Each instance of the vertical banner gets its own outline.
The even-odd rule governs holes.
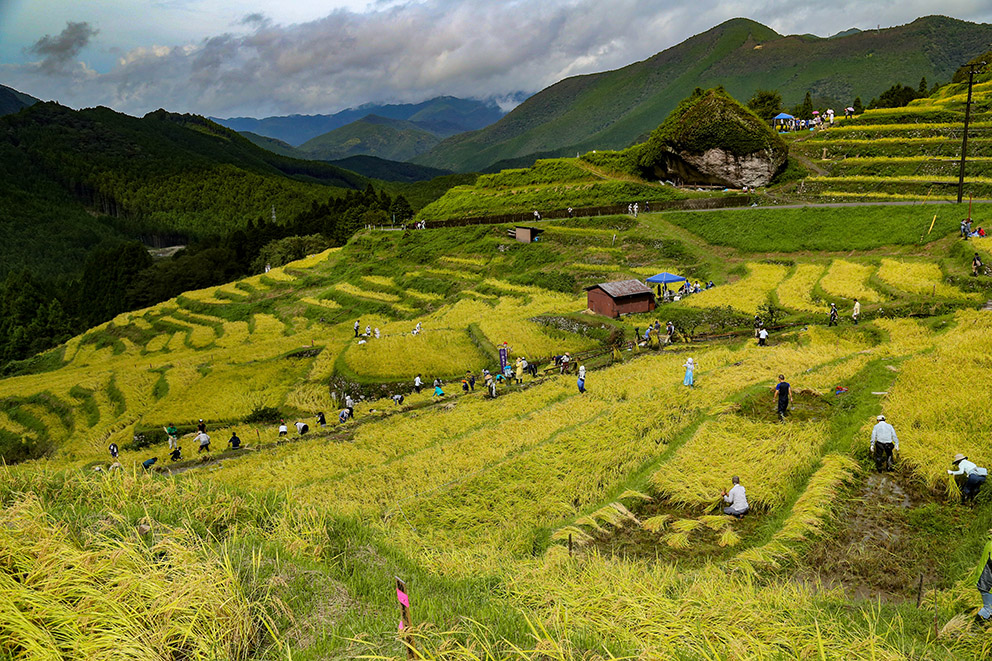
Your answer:
[[[500,365],[501,371],[505,371],[505,369],[508,363],[508,351],[505,345],[499,348],[499,355]]]
[[[395,577],[397,598],[400,605],[400,616],[399,627],[400,637],[407,649],[407,658],[412,659],[417,658],[414,643],[410,632],[411,622],[410,603],[405,583],[401,578]]]

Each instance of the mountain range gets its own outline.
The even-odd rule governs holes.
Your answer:
[[[419,164],[457,171],[482,171],[499,161],[518,164],[538,154],[542,156],[570,155],[595,149],[619,149],[646,137],[693,88],[722,86],[734,97],[744,102],[758,89],[778,90],[787,106],[799,103],[808,91],[816,103],[844,106],[859,95],[865,102],[899,81],[914,86],[925,76],[930,84],[948,80],[959,65],[987,49],[992,40],[992,25],[977,24],[940,16],[929,16],[905,25],[870,31],[849,30],[827,38],[805,35],[784,36],[755,21],[737,17],[647,59],[616,70],[564,79],[527,99],[499,121],[480,130],[452,136],[413,161]]]
[[[300,115],[276,116],[259,119],[247,117],[221,118],[210,117],[213,121],[239,132],[250,132],[258,135],[277,139],[296,147],[318,136],[371,116],[409,122],[421,130],[443,138],[462,132],[480,129],[498,120],[505,114],[495,103],[447,96],[442,96],[414,104],[393,104],[385,105],[367,104],[328,115]]]

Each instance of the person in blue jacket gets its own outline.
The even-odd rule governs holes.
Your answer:
[[[976,615],[976,620],[985,626],[992,617],[992,538],[990,538],[983,549],[979,565],[979,573],[977,583],[977,588],[982,599],[983,605]],[[992,535],[992,529],[990,529],[988,534]]]

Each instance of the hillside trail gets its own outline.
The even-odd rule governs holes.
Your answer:
[[[400,414],[441,409],[453,409],[462,398],[476,396],[485,397],[485,390],[481,388],[477,391],[454,393],[439,401],[430,401],[420,405],[396,408],[378,415],[369,415],[356,420],[345,429],[335,426],[312,430],[306,435],[289,436],[273,442],[260,444],[256,446],[245,445],[238,451],[224,450],[215,455],[199,456],[174,464],[170,464],[154,468],[155,472],[173,475],[183,474],[192,470],[216,466],[227,460],[235,460],[261,452],[269,452],[286,445],[309,441],[322,440],[333,443],[342,443],[352,441],[359,426],[373,422],[385,420]],[[555,377],[555,370],[547,370],[538,377],[522,384],[514,391],[525,390],[544,383],[547,379]],[[625,361],[655,354],[655,352],[646,350],[627,357]],[[610,367],[611,363],[599,367],[589,366],[587,371],[594,372]],[[605,355],[611,352],[607,351],[599,355]]]

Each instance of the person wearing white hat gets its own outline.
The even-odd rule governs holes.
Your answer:
[[[899,447],[899,441],[894,428],[891,424],[887,423],[884,415],[878,415],[876,425],[872,428],[870,450],[875,462],[876,468],[879,472],[886,470],[890,471],[894,468],[893,450],[898,451]]]
[[[947,474],[956,476],[961,489],[962,505],[969,501],[973,502],[975,497],[986,480],[987,474],[987,469],[979,466],[972,462],[964,455],[959,453],[954,456],[952,463],[958,468],[955,470],[948,470]]]
[[[686,368],[683,385],[690,387],[693,387],[694,383],[694,376],[695,364],[693,358],[689,357],[683,367]]]

